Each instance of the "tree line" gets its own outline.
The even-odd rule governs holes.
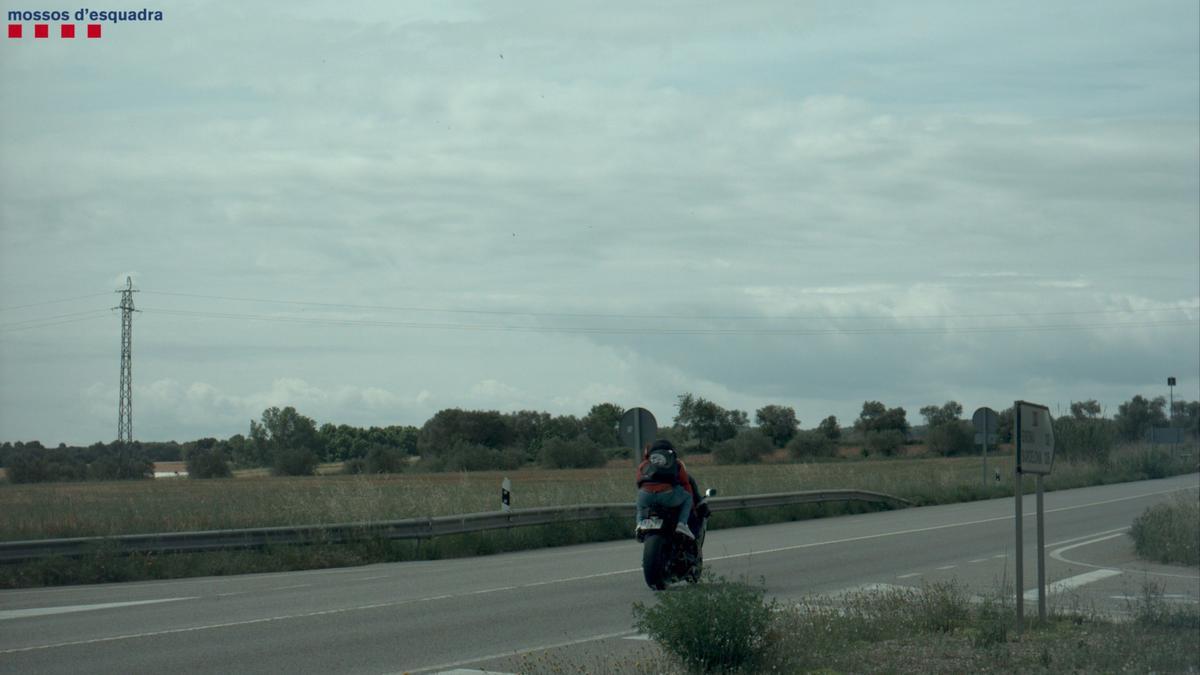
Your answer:
[[[247,435],[237,434],[227,439],[205,438],[187,442],[98,443],[85,447],[46,448],[36,441],[0,444],[0,462],[12,482],[111,480],[150,478],[156,461],[185,461],[191,478],[230,477],[234,468],[268,467],[277,475],[312,475],[320,463],[339,462],[346,473],[393,473],[410,470],[465,471],[540,466],[546,468],[585,468],[602,466],[612,459],[630,457],[630,449],[621,447],[617,429],[624,407],[608,402],[595,405],[582,417],[527,410],[506,412],[451,408],[438,411],[420,427],[401,425],[365,428],[317,423],[290,406],[268,408],[251,424]],[[658,430],[660,436],[671,440],[685,453],[711,453],[717,463],[754,463],[782,449],[795,460],[835,456],[842,445],[857,446],[863,456],[893,456],[905,445],[923,442],[932,453],[948,456],[976,452],[974,429],[956,400],[920,408],[925,424],[915,427],[909,423],[905,409],[874,400],[864,401],[858,417],[846,428],[831,414],[809,429],[803,429],[793,407],[773,404],[757,409],[752,422],[747,411],[727,408],[690,392],[678,395],[673,423]],[[1055,420],[1056,450],[1062,457],[1087,456],[1103,459],[1117,443],[1142,440],[1153,427],[1182,427],[1193,441],[1200,437],[1200,402],[1177,401],[1170,416],[1165,398],[1136,396],[1121,405],[1110,419],[1095,400],[1075,402]],[[1011,408],[999,412],[998,442],[1011,443],[1014,417]]]

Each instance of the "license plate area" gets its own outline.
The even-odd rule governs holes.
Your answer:
[[[639,530],[650,530],[661,529],[663,525],[663,520],[660,518],[651,517],[643,519],[638,523],[637,528]]]

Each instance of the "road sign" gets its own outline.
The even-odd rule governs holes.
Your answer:
[[[1176,445],[1184,442],[1184,434],[1185,430],[1181,428],[1172,428],[1156,427],[1147,431],[1146,438],[1148,442],[1155,445],[1166,444]]]
[[[1020,401],[1014,403],[1015,411],[1015,425],[1014,434],[1016,449],[1016,469],[1018,473],[1037,474],[1049,474],[1052,468],[1054,453],[1054,432],[1048,407],[1042,405]]]
[[[627,410],[623,415],[620,422],[619,433],[622,443],[640,453],[644,449],[645,445],[654,441],[657,435],[657,423],[652,413],[645,408],[637,407]],[[635,459],[640,459],[640,455],[636,455]]]
[[[502,479],[501,500],[501,510],[504,512],[510,512],[511,508],[511,481],[507,478]]]
[[[1046,615],[1044,499],[1044,475],[1049,474],[1052,468],[1054,451],[1054,436],[1051,418],[1047,406],[1021,401],[1014,401],[1014,435],[1016,451],[1016,459],[1014,469],[1015,535],[1016,627],[1019,635],[1023,630],[1024,601],[1023,560],[1023,494],[1022,475],[1028,473],[1036,475],[1036,503],[1038,600],[1039,618],[1045,622]]]
[[[980,407],[973,413],[972,422],[976,430],[975,443],[982,446],[982,485],[987,486],[987,448],[989,443],[995,443],[997,436],[995,432],[999,424],[999,415],[989,407]]]
[[[999,424],[999,417],[996,411],[988,407],[981,407],[975,411],[972,418],[972,422],[976,432],[975,439],[975,444],[995,443],[997,439],[997,431]]]

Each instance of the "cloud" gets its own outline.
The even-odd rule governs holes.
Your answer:
[[[266,408],[291,406],[320,423],[326,422],[384,426],[406,419],[428,399],[427,391],[408,396],[376,387],[364,388],[346,385],[323,388],[299,378],[280,378],[272,382],[269,388],[243,395],[230,394],[213,385],[203,382],[182,383],[168,378],[133,387],[136,437],[157,440],[187,440],[197,436],[247,434],[250,420],[257,420]],[[115,414],[117,403],[117,389],[100,383],[93,383],[84,390],[83,395],[90,415],[107,420]]]
[[[312,2],[281,9],[180,7],[169,20],[187,31],[132,25],[84,63],[56,43],[36,56],[15,51],[0,66],[9,95],[0,106],[0,307],[110,290],[136,269],[135,372],[138,429],[164,437],[241,431],[269,405],[292,405],[324,422],[420,423],[440,406],[529,407],[579,415],[602,399],[668,410],[683,390],[740,407],[796,402],[805,420],[852,409],[866,397],[924,404],[966,394],[993,399],[1094,388],[1126,399],[1167,370],[1200,381],[1195,326],[1197,297],[1200,199],[1196,7],[1103,3],[1046,12],[960,4],[712,7],[680,23],[681,5],[597,13],[550,3],[521,8],[402,7],[368,1],[349,15]],[[116,369],[114,324],[95,323],[0,335],[5,432],[86,438],[111,433]],[[0,315],[0,324],[52,313],[37,307]],[[81,409],[64,427],[49,413],[69,404]],[[114,305],[106,299],[62,306],[63,313]],[[275,38],[267,50],[259,37],[267,24]]]

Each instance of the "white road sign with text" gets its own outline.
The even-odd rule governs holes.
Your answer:
[[[1017,400],[1014,405],[1015,409],[1017,468],[1018,472],[1029,474],[1049,474],[1053,463],[1054,449],[1054,435],[1051,416],[1046,406]]]

